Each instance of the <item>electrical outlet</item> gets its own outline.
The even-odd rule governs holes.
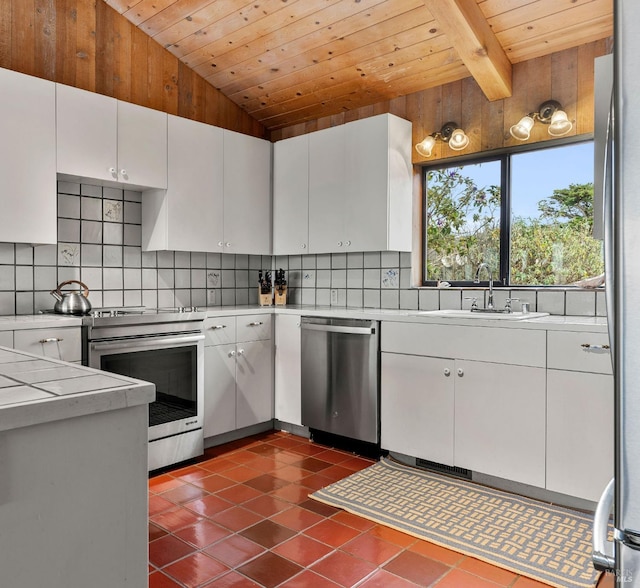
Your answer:
[[[336,289],[332,289],[330,293],[330,297],[331,305],[337,305],[338,303],[338,292]]]

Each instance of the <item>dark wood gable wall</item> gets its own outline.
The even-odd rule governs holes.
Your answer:
[[[6,68],[113,97],[119,99],[258,137],[268,138],[268,133],[261,124],[180,62],[170,53],[101,0],[0,0],[0,67]]]

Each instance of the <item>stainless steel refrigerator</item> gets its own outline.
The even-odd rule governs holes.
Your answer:
[[[614,34],[613,89],[610,113],[611,123],[606,143],[604,192],[605,250],[607,312],[614,373],[615,397],[615,463],[614,478],[603,494],[594,518],[594,566],[616,574],[616,585],[640,588],[640,0],[614,0]],[[608,515],[613,505],[613,543],[607,542]]]

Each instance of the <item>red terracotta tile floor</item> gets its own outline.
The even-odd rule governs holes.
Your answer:
[[[152,477],[149,482],[149,588],[351,588],[408,588],[412,587],[461,588],[541,588],[545,585],[309,499],[308,494],[369,465],[373,462],[346,452],[319,445],[300,437],[281,432],[270,432],[207,450],[203,458],[194,464]],[[613,576],[604,575],[599,588],[613,588]]]

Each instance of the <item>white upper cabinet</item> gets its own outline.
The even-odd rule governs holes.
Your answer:
[[[162,112],[118,100],[118,165],[119,181],[142,187],[161,188],[167,188],[167,114]]]
[[[57,84],[57,172],[78,177],[128,184],[137,188],[167,188],[167,114],[69,86]]]
[[[168,125],[168,190],[152,190],[144,192],[142,202],[142,239],[144,250],[168,250],[213,252],[222,250],[223,232],[223,129],[169,114]]]
[[[2,178],[0,226],[0,240],[6,242],[53,244],[57,242],[56,190],[55,105],[55,83],[4,69],[0,69],[0,127],[3,137],[0,161],[0,174]]]
[[[308,252],[309,228],[309,134],[279,141],[274,144],[273,181],[273,255],[286,255],[296,253],[303,254]]]
[[[353,122],[347,125],[346,142],[346,182],[347,193],[345,199],[345,239],[350,242],[346,249],[356,251],[410,251],[412,243],[412,171],[411,154],[412,126],[410,122],[391,115],[381,115]]]
[[[389,114],[384,114],[309,134],[309,253],[394,250],[411,251],[412,195],[411,123]]]
[[[312,133],[309,138],[309,253],[345,252],[344,204],[346,180],[345,155],[345,140],[346,124]]]
[[[271,145],[268,141],[224,129],[224,154],[223,158],[224,196],[224,253],[245,254],[271,254],[272,229],[271,169]]]

